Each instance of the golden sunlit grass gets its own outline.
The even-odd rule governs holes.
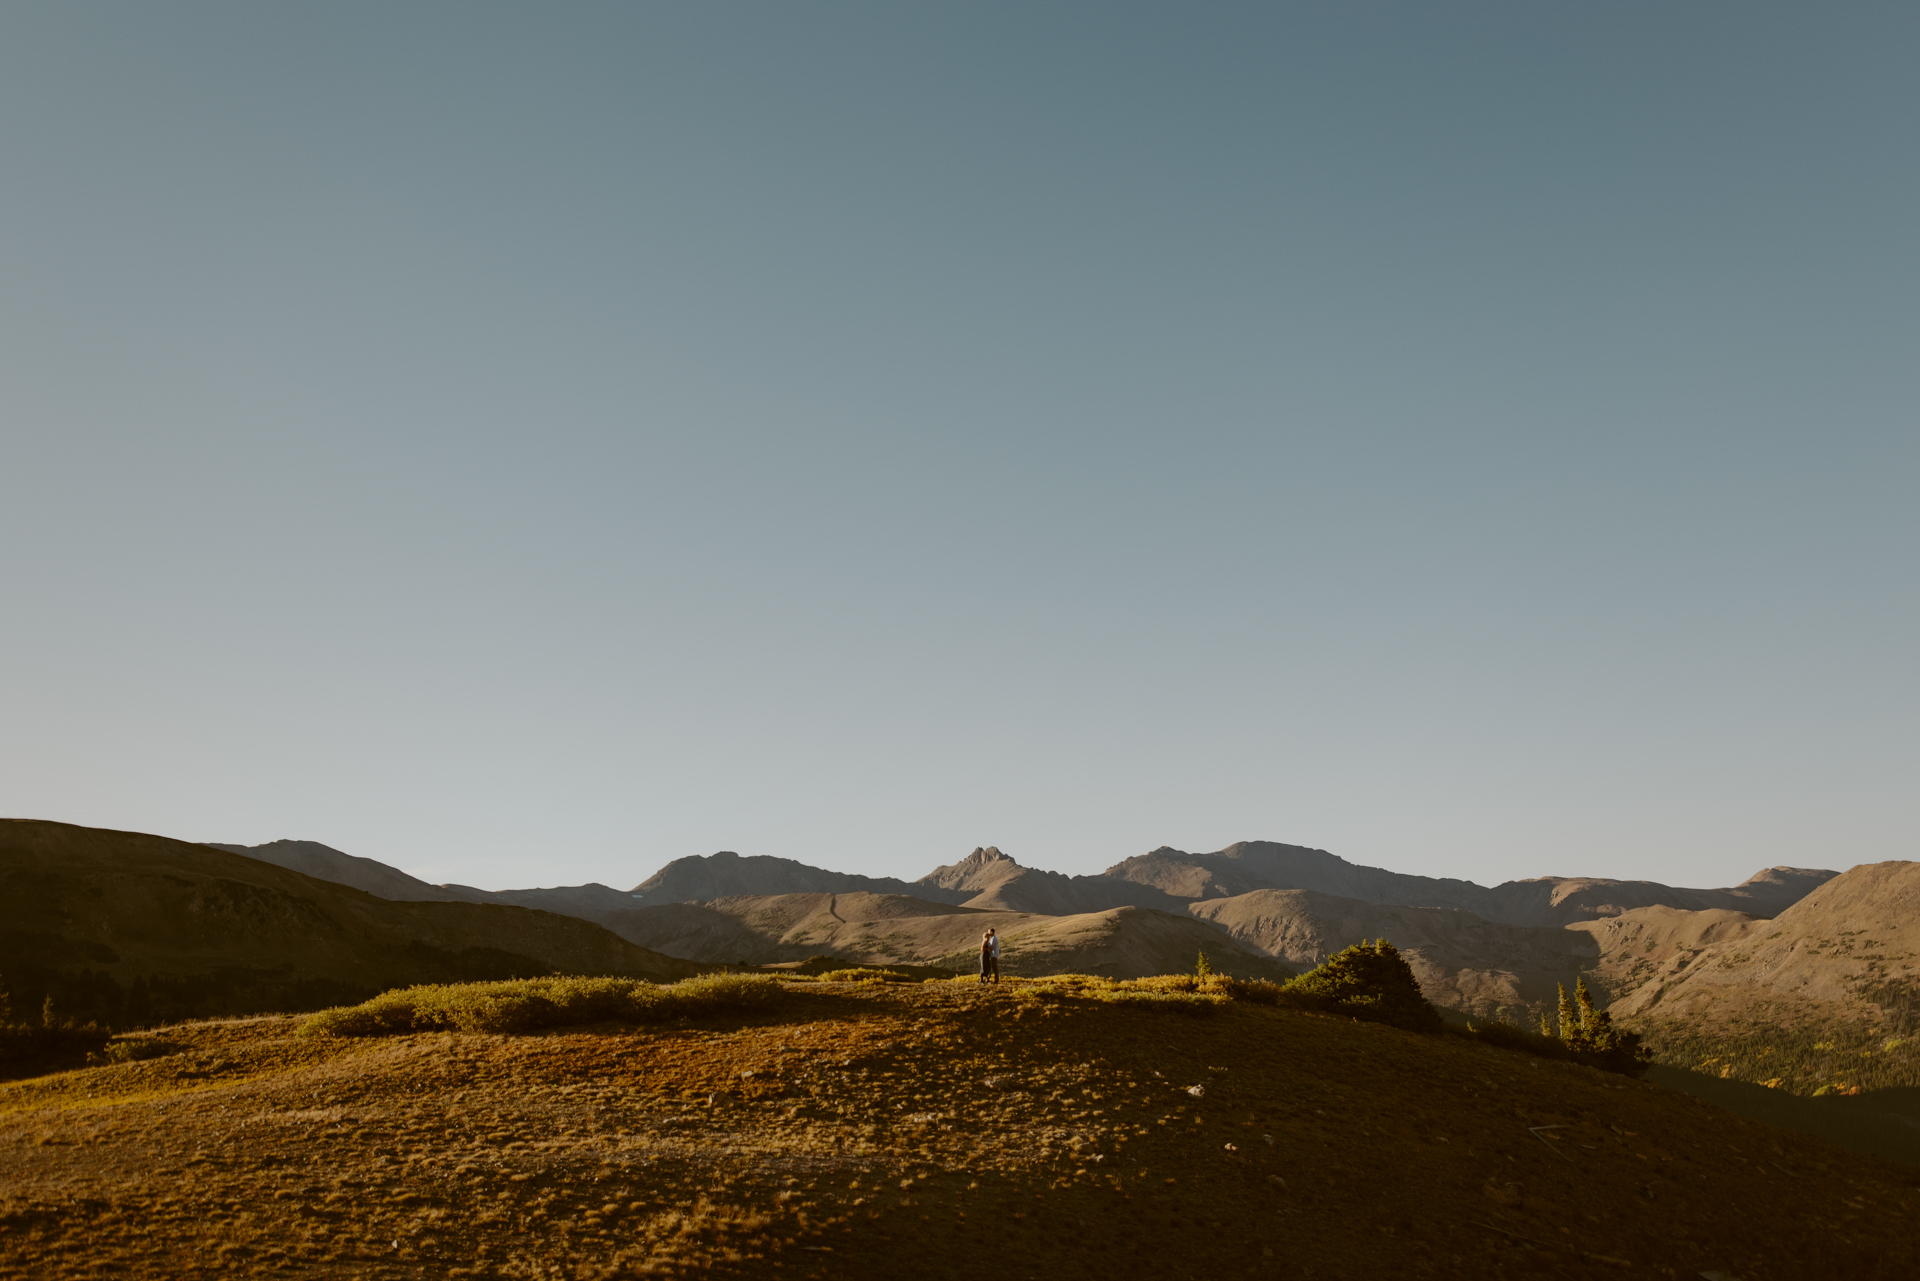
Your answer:
[[[1127,982],[1070,975],[983,988],[973,983],[783,983],[737,975],[655,989],[599,979],[464,985],[399,992],[328,1016],[365,1032],[297,1035],[298,1019],[265,1017],[169,1027],[150,1034],[165,1055],[0,1086],[0,1277],[52,1281],[269,1275],[402,1279],[820,1278],[1135,1277],[1690,1275],[1705,1270],[1769,1281],[1816,1274],[1894,1277],[1915,1264],[1906,1179],[1805,1138],[1760,1128],[1648,1084],[1297,1006],[1267,987],[1183,975]],[[557,1016],[596,1020],[515,1034],[457,1030],[451,1020],[525,1019],[532,994]],[[602,1017],[620,1001],[705,1013],[626,1024]],[[1544,1223],[1568,1204],[1606,1225],[1569,1242]]]
[[[391,991],[359,1005],[326,1010],[309,1017],[300,1026],[301,1036],[378,1036],[433,1031],[517,1033],[606,1022],[644,1024],[764,1008],[780,1000],[785,990],[776,978],[742,974],[714,974],[664,986],[633,979],[564,977],[443,985],[422,985]]]

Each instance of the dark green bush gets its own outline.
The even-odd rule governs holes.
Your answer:
[[[1362,941],[1330,957],[1317,968],[1285,985],[1285,991],[1330,1011],[1419,1032],[1437,1032],[1443,1024],[1438,1012],[1427,1002],[1409,966],[1391,943],[1383,938],[1370,943]]]

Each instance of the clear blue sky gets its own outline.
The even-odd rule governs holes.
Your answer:
[[[671,858],[723,848],[909,877],[991,842],[1028,863],[1082,873],[1154,847],[1284,839],[1396,869],[1477,878],[1593,873],[1721,885],[1771,863],[1837,867],[1920,854],[1920,162],[1920,9],[1910,4],[236,4],[59,2],[0,13],[0,812],[226,841],[312,838],[428,876],[490,886],[638,880]]]

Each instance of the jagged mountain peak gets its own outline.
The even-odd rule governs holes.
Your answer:
[[[977,867],[994,863],[1003,862],[1017,866],[1019,865],[1010,856],[1005,854],[995,845],[985,847],[977,847],[956,866],[965,867]]]

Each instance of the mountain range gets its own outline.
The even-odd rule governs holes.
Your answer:
[[[1729,1019],[1771,1000],[1844,1020],[1900,1018],[1912,1001],[1920,938],[1901,896],[1920,886],[1920,864],[1886,862],[1850,872],[1772,866],[1731,887],[1701,889],[1599,877],[1540,877],[1487,886],[1354,864],[1324,850],[1267,841],[1240,842],[1206,854],[1164,847],[1120,861],[1099,874],[1075,876],[1029,867],[989,845],[911,881],[838,872],[782,858],[731,853],[676,859],[626,892],[601,885],[491,892],[455,885],[431,886],[385,865],[307,841],[223,848],[386,895],[530,906],[585,917],[641,947],[699,962],[779,964],[825,952],[862,962],[968,966],[981,930],[998,930],[1010,972],[1068,969],[1125,976],[1188,967],[1201,950],[1222,970],[1266,976],[1303,969],[1362,939],[1387,936],[1401,948],[1433,1002],[1464,1017],[1501,1017],[1530,1024],[1580,977],[1627,1015]],[[1787,929],[1758,929],[1778,917]]]
[[[1189,970],[1203,951],[1215,968],[1245,977],[1285,978],[1362,939],[1385,937],[1399,945],[1431,1001],[1456,1016],[1531,1024],[1555,1005],[1560,985],[1582,979],[1627,1022],[1757,1034],[1781,1025],[1864,1028],[1895,1046],[1920,1016],[1920,863],[1889,862],[1836,871],[1775,866],[1731,887],[1704,889],[1595,877],[1542,877],[1491,886],[1357,865],[1323,850],[1259,840],[1200,854],[1163,847],[1080,877],[1025,866],[991,845],[911,880],[842,873],[782,858],[725,853],[676,859],[626,891],[600,884],[499,891],[428,883],[388,865],[308,841],[212,846],[13,819],[0,827],[0,969],[24,993],[44,985],[80,1008],[128,1007],[136,980],[155,993],[187,983],[206,1012],[272,1007],[269,994],[361,991],[395,983],[561,970],[677,976],[713,964],[789,965],[823,954],[858,963],[970,968],[982,931],[998,931],[1007,973],[1086,972],[1121,977]]]

